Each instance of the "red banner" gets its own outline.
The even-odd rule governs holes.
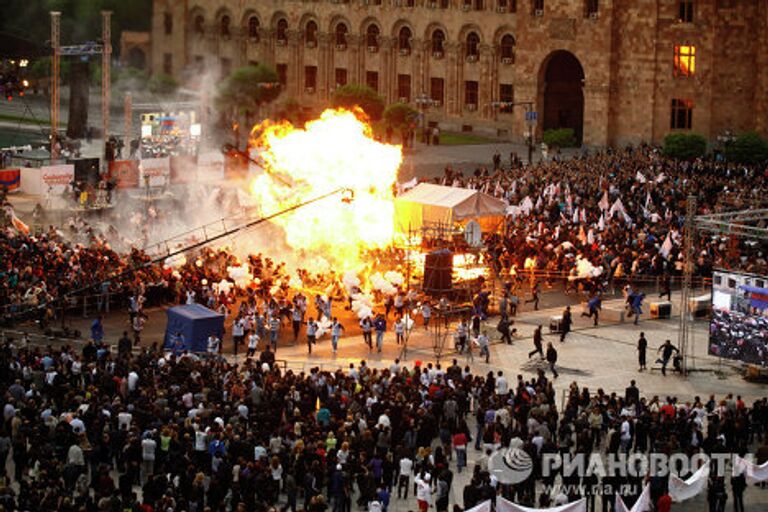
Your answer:
[[[13,191],[18,190],[20,186],[21,179],[20,169],[7,169],[3,170],[0,170],[0,189],[5,188],[9,191]]]
[[[139,188],[139,176],[138,161],[134,160],[117,160],[109,163],[109,168],[110,176],[116,180],[117,188]]]

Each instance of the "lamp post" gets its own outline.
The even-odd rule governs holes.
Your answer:
[[[419,108],[421,112],[422,120],[422,142],[428,144],[429,144],[429,137],[427,133],[426,110],[430,107],[434,105],[434,100],[427,95],[423,90],[419,95],[414,98],[414,101]]]

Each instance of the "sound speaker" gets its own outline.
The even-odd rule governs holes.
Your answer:
[[[655,302],[650,304],[650,314],[651,318],[660,319],[669,319],[671,316],[671,312],[672,306],[671,302]]]
[[[82,181],[94,185],[98,184],[100,172],[99,169],[100,163],[99,158],[80,158],[67,160],[67,164],[74,164],[74,171],[75,181]]]
[[[423,289],[425,293],[439,294],[449,292],[452,288],[452,267],[453,255],[451,251],[446,249],[432,252],[426,255],[424,267],[424,272]]]

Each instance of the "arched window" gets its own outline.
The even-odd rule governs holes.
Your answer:
[[[366,30],[366,44],[369,49],[374,51],[378,49],[379,45],[378,38],[380,34],[380,30],[378,26],[374,24],[370,24]]]
[[[170,35],[172,34],[173,26],[173,18],[171,14],[166,12],[165,14],[164,12],[164,31],[165,35]]]
[[[259,22],[257,16],[251,16],[248,21],[248,34],[249,38],[257,42],[259,38]]]
[[[305,42],[308,47],[313,47],[317,45],[317,37],[318,27],[315,21],[311,20],[307,22],[305,29]]]
[[[466,54],[467,58],[476,59],[479,55],[479,48],[480,40],[478,35],[474,32],[470,32],[467,36],[466,41]]]
[[[398,37],[398,46],[400,53],[405,54],[410,53],[411,49],[411,42],[412,34],[411,30],[407,27],[402,27],[399,32]]]
[[[223,37],[230,37],[231,33],[230,26],[231,21],[229,15],[223,15],[220,21],[220,35]]]
[[[343,23],[338,23],[335,28],[335,40],[337,48],[345,48],[347,44],[347,36],[348,30],[347,26]]]
[[[277,41],[283,43],[287,42],[287,38],[288,24],[287,19],[281,18],[276,25],[276,37]]]
[[[194,32],[199,35],[205,34],[204,33],[204,24],[205,24],[203,16],[198,14],[199,15],[195,16],[193,24],[194,28]]]
[[[444,50],[445,34],[441,29],[436,29],[432,34],[431,40],[431,44],[432,50],[433,55],[438,55],[442,56]]]
[[[505,61],[514,59],[514,54],[515,40],[513,36],[508,33],[501,38],[500,45],[501,58],[505,60]]]

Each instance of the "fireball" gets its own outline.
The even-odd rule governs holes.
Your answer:
[[[310,122],[300,129],[288,123],[278,124],[263,123],[253,129],[251,145],[257,149],[264,171],[253,179],[250,190],[264,213],[276,212],[339,189],[349,190],[351,194],[338,194],[275,218],[272,222],[283,230],[286,243],[300,255],[302,267],[313,269],[330,267],[337,271],[357,271],[363,266],[361,253],[366,250],[386,247],[391,244],[394,232],[394,205],[393,188],[402,159],[401,147],[379,143],[373,139],[371,128],[349,111],[328,109],[318,119]]]

